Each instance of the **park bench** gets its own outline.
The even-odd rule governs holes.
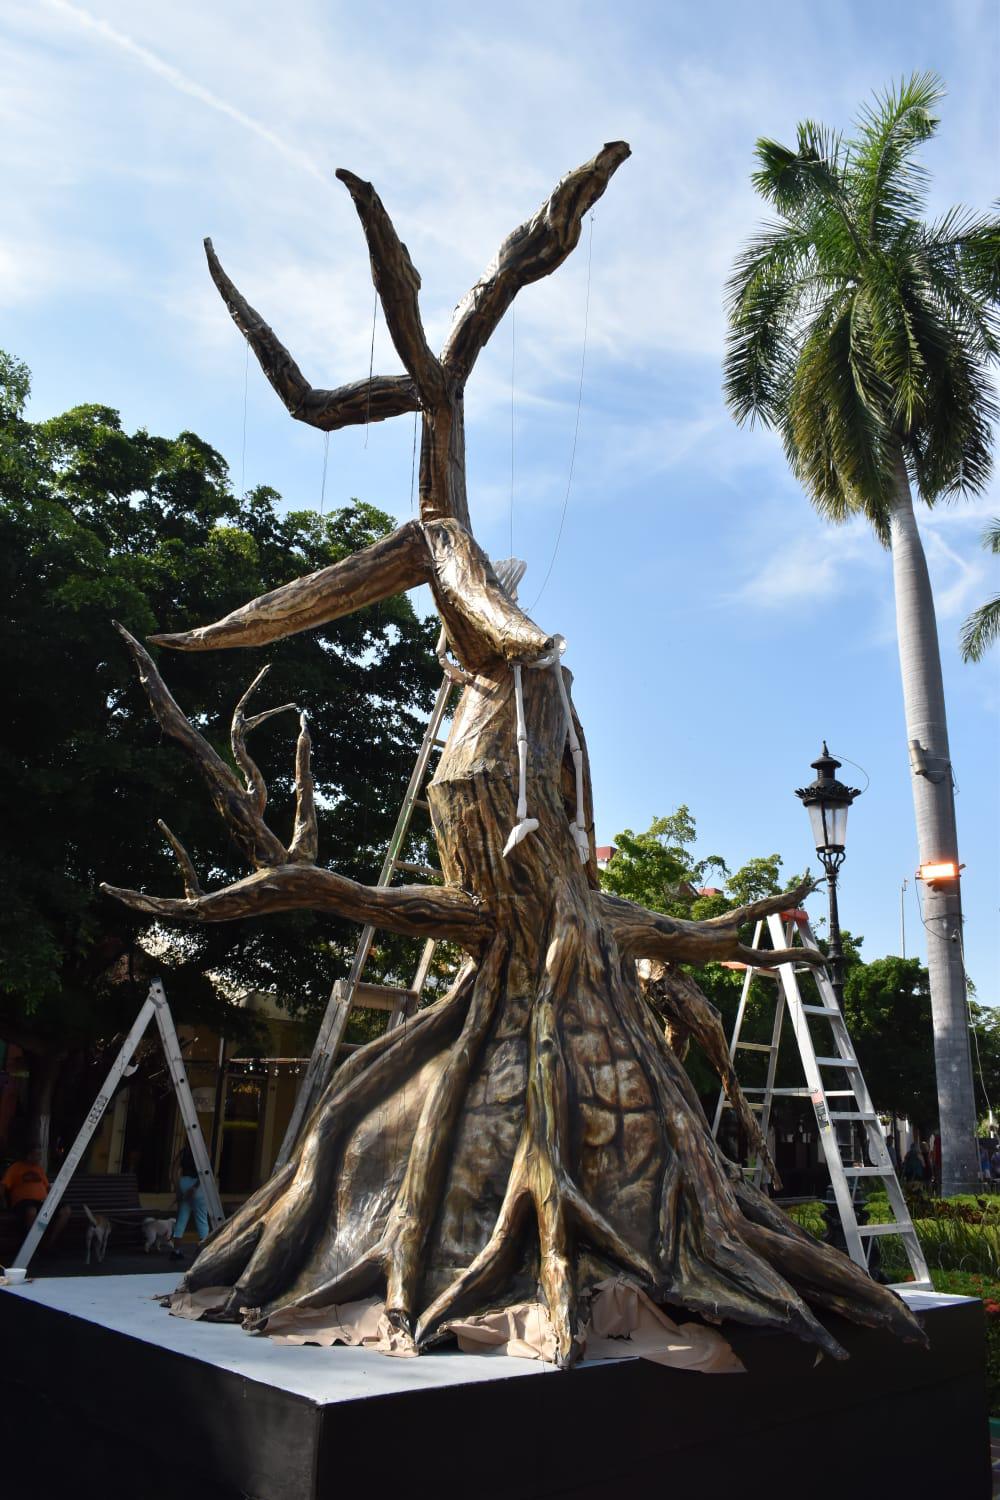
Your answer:
[[[110,1174],[77,1173],[69,1182],[61,1200],[71,1211],[70,1221],[59,1242],[58,1252],[69,1249],[83,1256],[87,1221],[84,1211],[85,1204],[95,1213],[104,1214],[113,1221],[111,1245],[115,1251],[133,1251],[142,1247],[141,1222],[151,1213],[140,1204],[136,1175],[132,1173]],[[0,1264],[9,1264],[16,1253],[21,1239],[20,1217],[12,1211],[0,1212]]]

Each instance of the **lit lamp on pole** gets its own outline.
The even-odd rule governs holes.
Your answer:
[[[858,789],[847,786],[835,777],[841,763],[830,755],[824,740],[821,755],[811,764],[817,773],[815,780],[807,786],[795,790],[809,814],[816,850],[827,876],[829,904],[830,933],[829,950],[831,981],[839,1007],[843,1011],[843,958],[837,898],[838,875],[845,856],[847,816],[850,806],[860,793]]]

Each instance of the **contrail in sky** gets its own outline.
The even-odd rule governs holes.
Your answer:
[[[288,160],[329,186],[329,179],[307,155],[288,143],[260,122],[232,105],[186,75],[150,50],[136,42],[103,20],[67,0],[43,0],[49,8],[69,18],[133,58],[176,90],[193,98],[226,117],[268,144]]]

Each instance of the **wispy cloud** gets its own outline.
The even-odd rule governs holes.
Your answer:
[[[785,609],[812,601],[830,601],[856,582],[859,569],[868,570],[875,545],[862,522],[820,531],[816,527],[789,537],[786,517],[784,528],[776,527],[767,538],[757,531],[758,540],[762,543],[752,561],[751,570],[727,601],[732,604],[771,611]]]
[[[175,90],[196,100],[250,132],[307,173],[327,184],[329,179],[308,155],[285,140],[261,122],[233,105],[109,23],[68,0],[42,0],[48,9],[63,16],[132,58],[141,66],[158,77]]]

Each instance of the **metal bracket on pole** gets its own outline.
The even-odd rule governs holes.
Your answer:
[[[158,978],[152,982],[148,994],[87,1116],[18,1252],[16,1263],[19,1268],[27,1267],[58,1207],[66,1188],[76,1171],[118,1085],[128,1071],[130,1062],[151,1020],[155,1016],[178,1103],[206,1197],[210,1222],[214,1230],[224,1221],[224,1215],[194,1106],[183,1061],[162,983]]]

